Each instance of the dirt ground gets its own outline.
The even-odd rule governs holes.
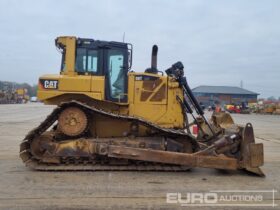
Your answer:
[[[241,172],[227,172],[210,169],[193,169],[187,172],[43,172],[33,171],[25,167],[18,155],[19,149],[19,145],[25,134],[43,120],[46,115],[51,112],[53,106],[46,106],[39,104],[28,104],[24,105],[0,105],[0,209],[118,209],[171,209],[178,208],[187,209],[187,207],[181,207],[179,203],[166,204],[166,193],[179,193],[186,194],[187,192],[198,193],[208,192],[214,190],[247,190],[251,191],[256,190],[279,190],[275,194],[275,204],[279,205],[275,207],[246,207],[246,209],[275,209],[279,208],[280,190],[280,183],[279,179],[280,169],[280,116],[256,115],[233,115],[236,122],[242,124],[249,122],[253,124],[257,141],[264,143],[265,155],[265,164],[262,168],[267,177],[263,178],[257,177]],[[273,198],[269,192],[264,197],[264,202],[271,203]],[[239,209],[242,207],[231,207],[220,207],[220,209]],[[219,207],[213,207],[214,210]],[[202,209],[210,209],[206,207]]]

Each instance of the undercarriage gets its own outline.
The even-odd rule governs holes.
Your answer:
[[[93,171],[104,170],[177,171],[184,171],[194,167],[200,167],[233,170],[243,169],[258,175],[264,176],[259,166],[263,165],[263,145],[255,143],[252,125],[248,124],[244,127],[237,126],[230,120],[222,120],[226,116],[212,116],[211,130],[215,131],[216,135],[211,137],[207,133],[207,127],[202,122],[199,126],[200,128],[200,133],[197,138],[184,129],[172,129],[162,127],[137,117],[111,113],[77,101],[71,101],[60,105],[37,127],[31,131],[29,133],[22,142],[20,146],[20,156],[25,164],[31,168],[39,170],[91,170]],[[108,122],[116,122],[115,126],[119,126],[118,133],[113,133],[106,136],[102,135],[102,130],[98,122],[104,120],[102,126]]]

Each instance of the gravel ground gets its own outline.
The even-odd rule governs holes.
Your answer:
[[[280,183],[279,179],[280,169],[280,133],[279,129],[280,121],[280,116],[262,115],[246,115],[234,114],[233,117],[237,124],[243,124],[250,121],[254,127],[257,142],[264,142],[265,158],[265,164],[262,168],[267,177],[263,178],[250,175],[243,172],[228,172],[211,169],[193,169],[187,172],[65,172],[43,172],[33,171],[25,167],[18,156],[19,149],[19,145],[26,133],[41,122],[54,107],[45,105],[33,103],[35,104],[17,105],[0,105],[0,205],[0,209],[94,209],[171,209],[176,208],[187,209],[187,207],[181,207],[178,203],[166,204],[166,193],[181,193],[184,195],[189,192],[196,193],[207,192],[215,190],[265,190],[270,191],[274,189],[279,191],[275,193],[275,204],[278,204],[274,209],[279,208],[279,198]],[[263,199],[263,203],[272,203],[272,192],[262,192]],[[242,207],[231,207],[211,207],[214,209],[239,209]],[[271,207],[262,207],[246,207],[246,209],[272,209]]]

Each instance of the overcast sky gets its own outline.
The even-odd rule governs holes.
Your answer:
[[[244,88],[260,93],[262,97],[274,96],[279,97],[280,93],[280,1],[235,0],[230,1],[168,0],[133,0],[104,0],[100,1],[86,0],[75,1],[65,0],[35,0],[31,1],[15,0],[0,0],[0,80],[35,83],[40,75],[50,73],[58,73],[60,65],[60,56],[54,45],[54,39],[61,35],[72,35],[80,37],[107,40],[121,41],[125,31],[125,41],[134,44],[133,71],[142,71],[150,65],[151,46],[156,43],[159,47],[158,65],[160,70],[164,70],[177,61],[182,61],[185,67],[185,73],[192,88],[201,85],[220,85],[239,86],[242,79]]]

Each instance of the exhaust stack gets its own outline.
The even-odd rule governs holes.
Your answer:
[[[158,46],[157,45],[153,45],[152,52],[151,64],[151,68],[152,70],[156,70],[157,72],[157,60]]]
[[[151,73],[156,74],[158,73],[157,66],[157,59],[158,47],[157,45],[153,45],[152,51],[151,62],[151,67],[145,70],[146,73]]]

